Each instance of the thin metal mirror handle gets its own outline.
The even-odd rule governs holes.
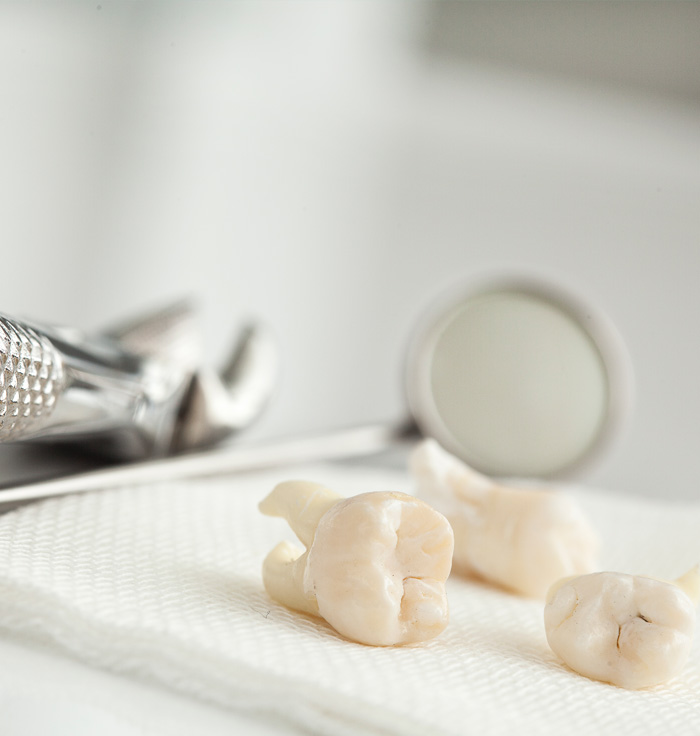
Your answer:
[[[0,491],[0,513],[25,503],[44,498],[105,489],[123,486],[218,476],[291,464],[372,455],[394,446],[412,436],[407,424],[392,425],[372,425],[277,442],[233,448],[221,448],[185,455],[83,473],[54,480],[38,482]]]

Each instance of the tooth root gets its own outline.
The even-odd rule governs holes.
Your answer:
[[[696,607],[700,601],[700,565],[696,565],[683,575],[671,582],[685,592]]]
[[[287,481],[277,485],[272,491],[259,505],[259,509],[264,514],[284,518],[302,543],[308,548],[313,541],[317,526],[322,516],[343,497],[319,484],[303,481]]]
[[[304,591],[303,578],[306,562],[307,553],[287,542],[281,542],[267,556],[263,564],[263,584],[268,593],[274,600],[296,610],[319,616],[319,611],[315,596],[306,595]]]
[[[409,467],[411,471],[424,487],[429,489],[438,496],[450,496],[454,495],[464,501],[476,503],[483,499],[484,495],[496,487],[495,483],[489,478],[479,473],[445,451],[435,440],[425,439],[412,452],[409,461]]]

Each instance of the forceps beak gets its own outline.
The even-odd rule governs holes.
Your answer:
[[[233,433],[237,433],[249,426],[260,416],[274,390],[278,369],[278,360],[276,344],[269,330],[261,324],[249,324],[243,328],[225,365],[219,373],[203,368],[194,373],[180,409],[170,454],[175,454],[217,444]]]

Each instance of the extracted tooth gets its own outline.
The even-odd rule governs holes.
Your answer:
[[[425,440],[412,452],[410,468],[417,482],[418,494],[445,514],[453,527],[455,539],[454,566],[462,574],[473,575],[525,595],[542,598],[552,583],[562,577],[590,572],[595,569],[599,541],[574,500],[555,491],[501,486],[475,471],[440,447],[434,440]]]
[[[630,689],[646,688],[662,683],[680,673],[686,663],[691,647],[695,622],[695,605],[679,585],[646,577],[610,572],[602,572],[572,578],[556,583],[548,594],[544,614],[546,634],[552,650],[573,670],[587,677]]]
[[[284,517],[307,549],[303,550],[285,542],[274,548],[263,563],[263,582],[270,596],[282,604],[323,618],[345,637],[369,645],[394,645],[426,640],[439,634],[447,625],[449,613],[444,584],[450,572],[453,548],[453,535],[447,519],[424,502],[402,493],[386,492],[367,493],[346,499],[314,483],[293,481],[278,485],[260,505],[262,513]]]

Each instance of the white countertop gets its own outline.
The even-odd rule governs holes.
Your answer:
[[[224,710],[172,692],[151,683],[136,681],[119,675],[89,667],[64,655],[0,636],[0,707],[3,736],[151,736],[190,736],[195,733],[223,736],[238,733],[254,736],[288,736],[299,732],[287,724],[278,724],[269,714],[261,713],[248,715]]]

